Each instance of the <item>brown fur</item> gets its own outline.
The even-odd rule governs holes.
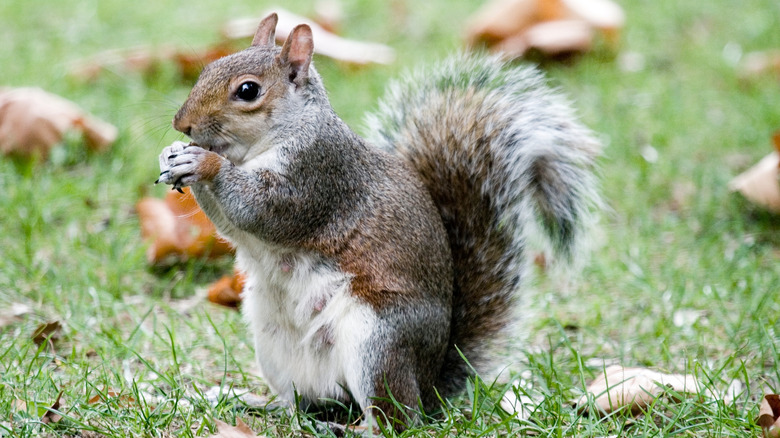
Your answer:
[[[217,154],[207,154],[203,160],[200,163],[198,167],[198,172],[205,181],[212,181],[219,172],[225,160]]]

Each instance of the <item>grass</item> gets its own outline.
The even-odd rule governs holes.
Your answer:
[[[780,316],[780,220],[728,192],[727,181],[768,152],[770,134],[780,127],[780,84],[774,75],[740,81],[732,61],[745,52],[780,47],[780,6],[773,0],[695,2],[624,0],[628,18],[620,52],[641,54],[645,67],[632,73],[620,69],[621,58],[603,47],[571,62],[543,64],[552,81],[573,98],[585,122],[601,135],[607,147],[601,162],[602,186],[607,203],[592,255],[576,281],[564,282],[544,275],[527,291],[524,360],[507,364],[513,372],[523,371],[542,401],[526,422],[507,416],[496,404],[506,386],[476,381],[463,398],[448,401],[449,417],[410,431],[408,435],[649,436],[757,436],[757,403],[763,393],[780,391],[778,320]],[[196,49],[217,39],[218,26],[229,17],[260,14],[265,8],[244,0],[219,5],[204,0],[176,1],[28,2],[15,0],[0,2],[0,69],[3,85],[44,87],[120,127],[120,140],[105,154],[88,154],[71,138],[49,160],[36,165],[0,160],[0,312],[20,303],[33,310],[0,329],[0,436],[209,436],[217,418],[232,424],[237,416],[266,436],[319,435],[306,415],[251,410],[240,402],[230,388],[244,388],[261,395],[267,390],[255,373],[249,336],[238,314],[204,303],[201,291],[230,267],[230,261],[191,261],[164,271],[147,267],[134,205],[142,195],[162,196],[164,188],[154,187],[159,149],[178,138],[168,123],[192,84],[179,80],[169,66],[147,76],[112,69],[91,84],[72,79],[66,72],[71,62],[106,49],[167,44]],[[441,57],[459,47],[462,23],[480,2],[376,2],[344,0],[347,37],[385,42],[398,49],[399,61],[390,67],[351,68],[323,59],[316,59],[336,109],[356,130],[389,78],[409,67]],[[732,404],[700,397],[660,397],[650,413],[635,417],[621,413],[601,419],[580,414],[568,405],[603,368],[606,362],[693,374],[712,389],[722,389],[735,378],[745,385]],[[40,323],[60,321],[55,340],[36,345],[31,338]],[[45,425],[40,420],[61,393],[62,420]],[[313,11],[309,3],[295,0],[286,7],[303,14]],[[215,386],[223,396],[216,402],[204,394]]]

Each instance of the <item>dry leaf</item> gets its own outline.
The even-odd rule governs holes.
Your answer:
[[[212,438],[246,438],[248,437],[253,438],[259,436],[254,433],[240,418],[236,418],[236,426],[231,426],[224,422],[219,420],[214,420],[217,425],[218,433],[210,437]]]
[[[621,7],[616,3],[610,0],[562,0],[569,14],[583,20],[595,28],[601,31],[607,40],[614,45],[618,43],[620,31],[624,26],[625,22],[625,14]]]
[[[233,53],[243,48],[243,40],[240,47],[237,40],[252,37],[261,18],[233,19],[225,24],[222,31],[225,39],[211,46],[199,49],[188,48],[178,48],[168,45],[155,47],[149,46],[108,50],[75,62],[69,67],[69,73],[75,78],[86,81],[96,80],[104,71],[117,70],[140,73],[146,75],[154,74],[162,64],[173,63],[178,69],[179,75],[186,81],[197,77],[203,66],[215,60]],[[358,64],[377,63],[389,64],[395,59],[394,49],[384,45],[357,41],[342,38],[328,31],[338,26],[342,18],[339,3],[335,0],[321,1],[317,8],[319,24],[280,8],[273,9],[278,13],[279,21],[276,32],[277,37],[281,42],[297,24],[306,23],[311,26],[316,43],[315,52],[341,61]]]
[[[772,139],[776,152],[780,153],[780,131],[776,131],[773,135]],[[780,164],[779,163],[778,168],[780,168]]]
[[[544,54],[552,56],[569,52],[583,52],[590,49],[595,29],[600,31],[607,41],[616,47],[625,19],[624,13],[618,5],[610,0],[493,0],[474,14],[467,27],[467,41],[470,46],[485,44],[494,51],[504,53],[511,57],[521,56],[531,49],[535,49]]]
[[[231,54],[237,51],[231,44],[225,43],[221,43],[199,51],[177,51],[172,57],[176,64],[182,78],[186,80],[195,80],[199,75],[203,67],[207,64],[218,59]]]
[[[761,426],[764,437],[769,438],[776,438],[780,437],[780,397],[776,394],[766,394],[760,403],[759,416],[756,420],[756,423]]]
[[[104,71],[117,70],[139,73],[145,75],[154,74],[164,63],[173,63],[177,68],[182,79],[191,80],[197,77],[204,65],[229,54],[236,52],[237,48],[227,42],[222,42],[209,47],[198,49],[191,48],[179,49],[169,45],[156,47],[144,46],[125,49],[114,49],[101,52],[93,56],[74,62],[69,69],[69,73],[75,78],[86,81],[96,80]]]
[[[532,390],[532,385],[526,379],[521,379],[513,382],[512,387],[506,391],[500,402],[500,406],[508,413],[522,420],[527,420],[533,412],[539,406],[541,399],[538,394],[533,398],[528,395]]]
[[[767,73],[774,73],[780,76],[780,50],[768,50],[770,51],[755,52],[749,53],[745,55],[739,67],[739,73],[742,78],[750,78]]]
[[[335,34],[338,33],[338,29],[340,29],[343,22],[344,16],[343,8],[340,0],[317,0],[314,5],[315,13],[314,21],[328,31]]]
[[[585,52],[591,48],[593,36],[593,30],[585,23],[578,20],[557,20],[553,21],[547,21],[531,26],[520,34],[503,40],[494,46],[495,50],[514,58],[522,56],[530,49],[536,49],[548,56],[553,56],[573,52]]]
[[[61,142],[65,133],[72,130],[81,133],[88,148],[94,150],[103,150],[116,140],[118,132],[117,128],[86,113],[75,104],[59,96],[47,92],[39,88],[0,88],[0,151],[6,155],[16,155],[24,157],[36,157],[45,158],[52,147]]]
[[[604,372],[588,385],[586,393],[575,403],[581,412],[586,410],[589,405],[588,401],[591,397],[594,404],[601,413],[608,414],[620,409],[627,408],[634,414],[644,411],[654,400],[657,396],[664,392],[665,388],[669,388],[679,393],[698,393],[702,387],[693,376],[680,374],[666,374],[643,368],[625,368],[617,365],[606,368]]]
[[[142,198],[136,206],[141,224],[141,232],[144,239],[150,241],[150,245],[147,251],[147,260],[153,264],[163,263],[167,258],[172,256],[182,260],[194,257],[202,257],[207,256],[213,258],[226,254],[232,253],[232,248],[227,242],[216,235],[216,229],[205,214],[201,211],[189,189],[185,187],[183,195],[173,191],[169,192],[164,200],[156,198]]]
[[[283,41],[295,26],[305,23],[311,27],[315,43],[314,47],[315,53],[333,58],[337,60],[357,64],[366,64],[370,63],[391,64],[395,58],[395,53],[393,49],[381,44],[364,42],[342,38],[326,30],[311,20],[281,8],[272,8],[264,16],[276,11],[279,18],[275,34],[278,41]],[[231,20],[223,26],[222,34],[229,39],[239,39],[250,38],[254,35],[261,18],[255,17]]]
[[[750,201],[773,212],[780,213],[780,183],[778,179],[780,172],[778,168],[780,165],[780,153],[773,152],[763,158],[755,165],[731,180],[728,186],[731,191],[738,191]]]
[[[59,338],[59,332],[62,327],[61,323],[58,321],[54,321],[52,322],[44,323],[38,326],[34,332],[32,336],[32,340],[38,345],[39,345],[48,339],[48,340],[53,341]]]
[[[98,394],[96,394],[89,399],[87,403],[91,405],[101,402],[106,402],[110,399],[118,399],[121,405],[125,406],[129,406],[136,402],[134,398],[128,395],[121,395],[113,389],[109,389]]]
[[[63,392],[62,389],[57,396],[56,400],[43,416],[41,418],[41,423],[46,424],[56,423],[60,421],[63,417],[59,414],[54,411],[60,410],[60,403]]]
[[[232,276],[225,276],[212,284],[208,290],[208,300],[214,303],[233,308],[237,308],[241,302],[241,295],[245,281],[245,276],[236,269]]]

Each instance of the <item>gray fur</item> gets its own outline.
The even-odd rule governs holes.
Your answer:
[[[427,410],[436,407],[438,393],[447,396],[461,391],[470,372],[459,351],[477,368],[487,362],[489,346],[509,326],[527,256],[525,240],[538,221],[559,253],[570,258],[582,236],[582,225],[597,201],[591,167],[599,146],[562,98],[545,85],[540,74],[529,67],[511,67],[492,58],[462,56],[449,59],[430,72],[421,72],[392,85],[377,114],[369,117],[370,143],[355,135],[332,110],[320,78],[310,61],[310,32],[301,26],[297,46],[281,49],[261,44],[208,65],[173,123],[202,147],[174,144],[161,155],[161,182],[191,186],[200,205],[222,234],[237,246],[238,260],[255,270],[247,284],[263,284],[263,276],[283,275],[260,261],[299,257],[313,260],[349,282],[348,294],[361,306],[345,317],[355,328],[368,319],[374,324],[364,333],[331,334],[327,324],[311,348],[329,350],[331,342],[360,342],[358,354],[345,359],[345,369],[357,370],[336,383],[356,395],[363,409],[376,405],[391,417],[401,417],[392,404],[379,399],[391,396],[406,406],[415,407],[419,399]],[[284,308],[286,293],[309,294],[322,300],[310,314],[322,312],[338,288],[324,292],[281,282],[270,299],[268,290],[249,286],[245,293],[263,308]],[[252,103],[231,97],[231,88],[244,79],[256,82],[265,94]],[[254,326],[256,339],[267,336],[256,328],[293,332],[286,327],[265,327],[261,321]],[[270,20],[258,30],[260,42],[269,41]],[[314,385],[301,391],[313,398],[325,396]],[[283,359],[290,350],[283,344],[275,353]],[[291,327],[312,321],[286,321]],[[316,369],[318,361],[298,365]],[[263,161],[266,152],[273,152],[271,161]]]
[[[459,54],[428,70],[420,70],[391,85],[376,112],[367,117],[367,137],[374,145],[406,159],[421,176],[442,215],[455,259],[455,290],[453,300],[453,324],[448,357],[437,385],[446,394],[459,392],[470,369],[463,361],[458,350],[479,370],[488,362],[490,346],[500,339],[505,328],[510,325],[522,285],[524,268],[529,257],[526,243],[540,224],[557,255],[568,262],[576,257],[584,239],[584,226],[600,203],[593,171],[594,159],[601,148],[590,131],[580,123],[568,102],[546,84],[542,75],[532,67],[511,65],[493,57]]]

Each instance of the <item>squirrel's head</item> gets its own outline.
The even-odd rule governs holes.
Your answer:
[[[240,164],[268,148],[264,141],[276,122],[275,111],[281,109],[288,114],[294,113],[297,107],[302,106],[305,99],[301,98],[312,74],[310,68],[313,51],[313,41],[310,27],[304,24],[294,27],[281,49],[275,45],[275,30],[278,18],[274,12],[260,22],[250,47],[242,51],[215,61],[205,67],[187,99],[173,119],[173,127],[191,138],[195,144],[223,155],[232,162]]]

